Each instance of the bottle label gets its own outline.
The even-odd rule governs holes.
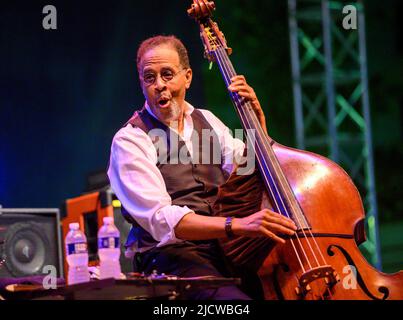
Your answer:
[[[98,239],[98,247],[99,249],[112,248],[119,248],[119,237],[104,237]]]
[[[79,242],[81,243],[71,243],[67,245],[67,253],[68,255],[75,254],[87,253],[87,243],[83,242]]]

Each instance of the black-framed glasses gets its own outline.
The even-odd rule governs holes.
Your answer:
[[[173,70],[169,69],[165,69],[160,72],[160,76],[162,80],[166,83],[173,80],[176,76],[180,74],[183,71],[188,69],[184,68],[179,71],[175,73]],[[158,76],[158,73],[151,72],[147,72],[143,74],[142,79],[142,80],[146,85],[150,85],[154,84]]]

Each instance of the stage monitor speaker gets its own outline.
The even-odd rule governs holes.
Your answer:
[[[56,268],[58,277],[63,277],[62,253],[61,242],[60,219],[59,209],[12,209],[0,207],[0,278],[17,277],[22,277],[36,275],[47,275],[49,271],[44,271],[45,266],[51,265]]]

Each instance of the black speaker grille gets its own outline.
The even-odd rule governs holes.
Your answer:
[[[63,277],[60,224],[59,209],[8,209],[0,208],[0,277],[22,277],[32,275],[41,275],[45,265],[52,265],[56,268],[58,277]]]

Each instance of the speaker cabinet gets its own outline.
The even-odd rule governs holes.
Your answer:
[[[79,223],[81,229],[86,235],[88,244],[89,262],[89,266],[95,266],[99,264],[97,249],[97,234],[99,229],[103,223],[103,218],[108,216],[114,218],[114,222],[120,233],[120,246],[121,252],[120,259],[121,269],[124,274],[132,271],[132,264],[131,260],[125,257],[125,251],[124,244],[127,238],[131,225],[122,217],[120,203],[110,188],[106,188],[108,189],[89,193],[77,197],[66,200],[65,205],[66,216],[62,220],[63,240],[69,231],[69,224],[73,222]],[[64,259],[64,269],[67,273],[67,266],[66,259]]]
[[[0,208],[0,277],[22,277],[34,275],[44,275],[43,270],[45,266],[52,265],[56,268],[58,277],[63,277],[62,252],[61,243],[60,220],[59,209],[16,209]]]

